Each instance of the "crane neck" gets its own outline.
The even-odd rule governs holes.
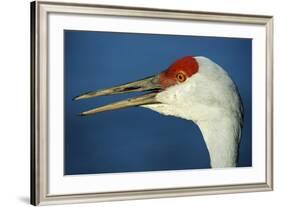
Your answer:
[[[238,146],[240,138],[241,132],[241,127],[240,122],[236,119],[232,119],[227,117],[223,117],[217,120],[212,120],[198,121],[197,123],[203,135],[204,140],[208,149],[210,158],[210,164],[212,168],[235,167],[237,162],[238,150]]]

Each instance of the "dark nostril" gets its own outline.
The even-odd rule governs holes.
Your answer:
[[[138,89],[142,88],[139,86],[135,86],[131,87],[128,87],[124,88],[124,91],[129,91]]]

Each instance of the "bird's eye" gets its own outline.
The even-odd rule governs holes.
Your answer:
[[[186,76],[182,73],[178,73],[176,76],[177,80],[180,82],[184,82],[186,80]]]

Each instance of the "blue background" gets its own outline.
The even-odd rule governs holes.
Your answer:
[[[193,122],[161,115],[148,109],[136,107],[101,113],[86,117],[77,116],[77,113],[105,104],[132,96],[137,94],[130,94],[100,97],[86,100],[72,101],[72,98],[84,92],[109,87],[150,76],[164,70],[175,60],[187,55],[208,57],[221,66],[228,72],[238,87],[245,110],[244,123],[239,151],[239,161],[238,166],[251,166],[252,160],[251,103],[252,39],[209,37],[144,34],[80,31],[65,31],[64,35],[65,45],[65,74],[65,98],[65,147],[64,151],[65,159],[65,175],[76,174],[81,174],[169,170],[196,169],[209,168],[209,157],[208,152],[199,129]]]

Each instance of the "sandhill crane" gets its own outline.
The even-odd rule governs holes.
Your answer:
[[[165,115],[169,115],[193,121],[200,129],[207,147],[210,158],[210,164],[212,168],[235,167],[237,163],[238,149],[243,121],[243,108],[239,93],[234,83],[224,69],[206,57],[197,57],[187,56],[177,60],[173,63],[165,70],[154,76],[125,84],[105,89],[85,93],[74,98],[76,100],[91,98],[99,96],[141,91],[147,92],[146,94],[133,98],[127,99],[86,111],[81,113],[81,115],[89,115],[101,112],[135,106],[144,107]]]

